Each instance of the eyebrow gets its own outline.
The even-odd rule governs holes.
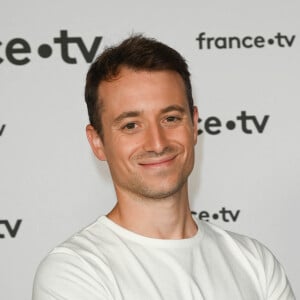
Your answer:
[[[181,106],[179,105],[173,105],[169,106],[161,110],[161,113],[165,113],[173,111],[177,111],[183,113],[185,113],[186,110]]]
[[[113,124],[118,124],[127,118],[136,117],[140,116],[142,113],[142,111],[127,111],[122,113],[114,119]],[[173,111],[177,111],[183,113],[185,113],[185,109],[182,106],[178,105],[171,105],[161,110],[161,113],[167,113]]]
[[[114,119],[113,124],[117,124],[121,122],[123,120],[127,118],[140,116],[142,112],[140,111],[126,111],[128,112],[124,112],[119,115],[119,116]]]

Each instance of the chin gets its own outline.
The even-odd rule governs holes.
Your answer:
[[[144,198],[146,198],[156,200],[162,200],[170,197],[174,195],[180,191],[186,183],[186,181],[178,183],[175,185],[170,185],[164,184],[163,186],[160,184],[149,186],[141,186],[135,191]],[[157,186],[161,185],[160,186],[160,187]]]

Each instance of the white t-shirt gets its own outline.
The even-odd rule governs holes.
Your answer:
[[[136,234],[116,224],[103,215],[97,221],[80,232],[52,251],[40,265],[35,278],[33,293],[33,300],[100,300],[104,299],[125,300],[223,300],[236,300],[277,299],[286,300],[295,299],[284,270],[268,249],[255,240],[233,233],[225,231],[211,224],[196,219],[198,230],[197,234],[191,238],[175,240],[153,239]]]

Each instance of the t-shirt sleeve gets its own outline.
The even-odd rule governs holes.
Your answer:
[[[50,253],[42,262],[37,270],[34,282],[32,300],[100,300],[98,299],[108,300],[113,299],[108,290],[99,280],[96,272],[79,256],[75,254],[65,253]]]
[[[255,240],[256,248],[261,258],[263,265],[265,275],[266,279],[267,291],[267,298],[265,299],[272,300],[294,300],[296,299],[289,282],[285,272],[282,266],[268,248],[267,248]]]

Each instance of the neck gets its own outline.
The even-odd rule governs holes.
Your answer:
[[[119,225],[129,230],[141,235],[153,238],[166,239],[180,239],[192,237],[197,231],[197,227],[191,215],[188,199],[187,186],[185,185],[180,191],[173,195],[162,199],[143,199],[127,193],[117,190],[117,194],[118,202],[111,212],[106,216]]]

